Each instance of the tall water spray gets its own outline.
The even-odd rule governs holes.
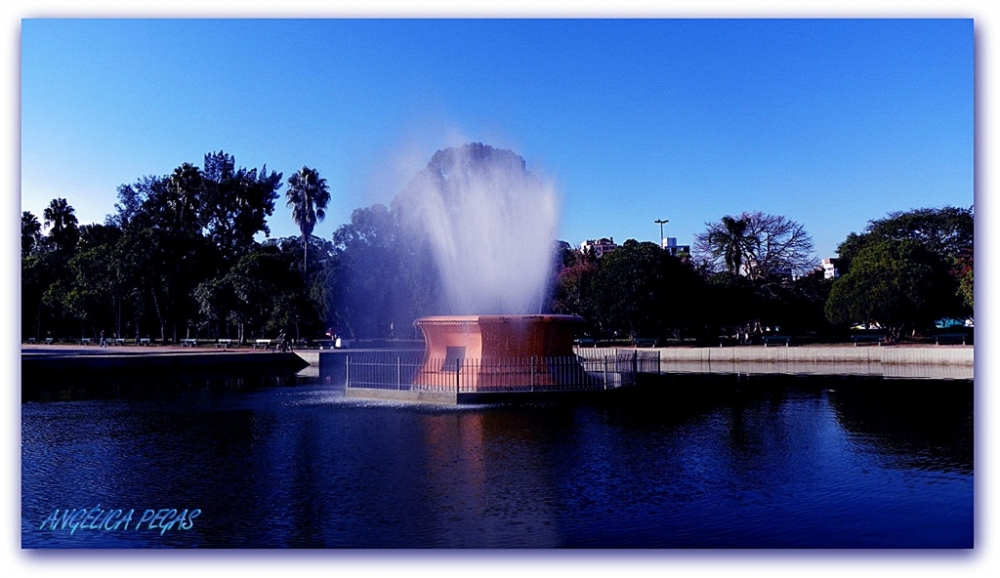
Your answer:
[[[536,314],[542,309],[550,280],[558,210],[557,196],[554,187],[527,172],[523,158],[511,151],[474,143],[436,152],[425,169],[418,173],[397,199],[407,231],[427,243],[441,277],[443,313],[463,315],[480,314]]]

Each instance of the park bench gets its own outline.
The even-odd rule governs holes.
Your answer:
[[[787,348],[790,344],[791,336],[770,335],[762,336],[763,343],[765,347],[769,346],[771,344],[783,343]]]
[[[114,344],[123,346],[126,344],[126,340],[123,338],[114,338],[113,341]]]
[[[79,344],[82,345],[86,346],[91,344],[92,340],[91,338],[82,338],[79,340]]]
[[[947,334],[939,334],[935,336],[935,345],[941,345],[944,343],[952,343],[966,345],[968,335],[963,333],[951,333]]]
[[[45,344],[50,345],[54,344],[54,338],[50,337],[46,337],[44,341]]]
[[[136,343],[137,345],[148,346],[151,344],[151,339],[147,337],[148,338],[139,338]]]
[[[581,338],[576,340],[576,345],[580,347],[596,347],[596,341],[591,338]]]
[[[218,339],[215,345],[216,348],[223,348],[228,349],[232,343],[232,339]]]
[[[34,344],[36,343],[36,339],[34,337],[30,337],[27,339],[27,343],[30,344]]]
[[[257,339],[253,345],[253,349],[261,348],[266,349],[270,348],[272,345],[272,340],[268,339]]]
[[[182,339],[181,342],[181,346],[184,347],[193,347],[197,346],[197,339]]]
[[[856,347],[862,343],[877,343],[880,347],[884,341],[885,336],[882,334],[863,334],[859,335],[853,335],[852,340]]]
[[[635,347],[656,347],[658,339],[654,338],[636,338],[635,341]]]

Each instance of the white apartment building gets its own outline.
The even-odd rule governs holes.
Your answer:
[[[676,237],[666,237],[661,240],[661,248],[669,252],[672,256],[677,257],[679,253],[683,253],[690,254],[690,245],[678,245]]]
[[[617,246],[612,238],[602,238],[598,240],[588,240],[581,243],[580,248],[581,252],[586,252],[592,250],[595,256],[599,258],[605,253],[613,251]]]
[[[839,277],[838,264],[838,258],[826,258],[822,260],[821,264],[824,274],[824,278],[829,279],[835,279]]]

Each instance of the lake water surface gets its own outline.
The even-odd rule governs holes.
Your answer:
[[[337,377],[281,375],[197,376],[69,382],[42,388],[24,387],[22,409],[22,547],[35,548],[970,548],[974,545],[973,390],[972,381],[919,381],[819,377],[667,376],[646,389],[600,402],[454,407],[417,406],[346,400]]]

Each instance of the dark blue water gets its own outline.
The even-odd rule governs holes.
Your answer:
[[[973,546],[973,386],[967,381],[926,382],[821,378],[671,377],[634,394],[601,402],[443,408],[348,401],[334,379],[258,375],[84,382],[24,390],[22,409],[22,546],[30,548],[156,548],[161,547],[306,548],[969,548]],[[88,518],[57,517],[66,509],[87,509]]]

